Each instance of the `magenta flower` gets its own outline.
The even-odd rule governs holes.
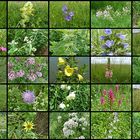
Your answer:
[[[21,70],[17,72],[16,75],[18,77],[23,77],[25,73],[23,70]]]
[[[101,105],[104,105],[105,104],[105,100],[103,96],[101,96],[100,101]]]
[[[8,49],[4,47],[0,47],[0,51],[6,52],[7,50]]]
[[[8,74],[8,79],[10,80],[14,80],[16,77],[16,73],[14,71],[10,71]]]
[[[109,91],[109,99],[111,102],[112,104],[114,102],[115,98],[115,96],[111,88]]]
[[[119,85],[116,85],[115,87],[116,91],[117,93],[119,89]]]
[[[32,104],[35,100],[36,96],[35,98],[34,92],[28,90],[24,92],[23,91],[22,96],[23,100],[25,103]]]
[[[35,81],[37,77],[37,75],[33,73],[29,74],[31,75],[27,75],[27,79],[31,81]]]

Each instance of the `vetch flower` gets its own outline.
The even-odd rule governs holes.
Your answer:
[[[109,47],[109,48],[114,45],[114,41],[112,40],[107,40],[105,44],[105,45]]]
[[[59,57],[58,60],[58,64],[60,65],[64,65],[65,64],[65,60],[61,57]]]
[[[67,65],[64,70],[65,74],[65,75],[69,77],[73,75],[74,71],[74,68],[72,68],[68,65]]]
[[[30,104],[34,103],[34,102],[36,98],[33,91],[30,91],[28,90],[22,93],[22,97],[24,102]]]
[[[84,79],[82,75],[79,74],[77,75],[80,82],[81,81]]]
[[[110,29],[106,29],[104,30],[105,34],[109,35],[112,34],[112,30]]]
[[[64,103],[62,102],[59,106],[60,109],[64,109],[66,107]]]
[[[24,122],[23,125],[25,131],[28,132],[26,131],[30,131],[35,128],[33,128],[34,126],[34,124],[32,122],[26,121],[28,122]]]

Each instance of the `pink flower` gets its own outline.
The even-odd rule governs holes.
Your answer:
[[[15,76],[19,77],[23,77],[25,73],[23,70],[21,70],[15,74],[17,75]]]
[[[104,89],[102,93],[103,93],[103,96],[106,96],[107,92],[105,89]]]
[[[14,80],[16,77],[16,73],[14,71],[10,71],[8,74],[8,79],[10,80]]]
[[[119,89],[119,85],[116,85],[115,87],[116,91],[117,93]]]
[[[0,51],[6,52],[7,50],[8,49],[4,47],[0,47]]]
[[[118,106],[120,106],[122,104],[122,100],[120,99],[118,102]]]
[[[113,103],[115,99],[114,93],[113,92],[111,88],[109,91],[109,99],[111,103]]]
[[[42,77],[42,73],[40,72],[36,72],[36,74],[38,77]]]
[[[101,105],[104,105],[105,104],[105,100],[103,96],[101,96],[100,101]]]
[[[112,78],[113,74],[112,70],[107,70],[105,73],[105,77],[108,78]]]
[[[37,77],[37,75],[33,73],[31,73],[31,74],[27,76],[28,80],[33,81],[35,81]]]
[[[31,57],[27,59],[26,63],[27,65],[31,65],[35,64],[35,59]]]

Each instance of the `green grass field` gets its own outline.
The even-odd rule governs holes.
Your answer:
[[[0,111],[5,111],[6,109],[6,86],[4,85],[0,85],[0,98],[1,96],[0,101]]]
[[[92,64],[91,67],[91,79],[93,83],[127,83],[131,82],[131,65],[119,64],[111,64],[111,66],[113,73],[112,80],[109,80],[105,78],[105,74],[106,66],[105,64]]]
[[[133,33],[133,55],[140,55],[140,33]]]
[[[6,2],[4,1],[2,2],[1,0],[0,5],[0,11],[1,9],[0,14],[0,28],[5,28],[6,26]]]
[[[0,83],[5,83],[6,81],[6,59],[2,57],[0,59]]]
[[[106,27],[111,27],[109,28],[114,27],[131,27],[131,12],[130,7],[131,9],[131,3],[129,2],[123,2],[117,1],[119,2],[104,1],[98,2],[100,1],[94,1],[91,6],[92,10],[91,12],[92,19],[91,21],[92,27],[97,27],[95,28],[101,27],[99,28]],[[98,11],[103,11],[101,12],[105,11],[102,17],[97,17],[96,15]],[[111,6],[113,8],[111,9],[107,8],[107,6]],[[126,6],[127,8],[123,10],[123,8],[125,8]]]
[[[80,28],[89,27],[90,25],[89,20],[90,22],[90,7],[89,2],[78,2],[80,1],[75,2],[71,1],[73,2],[50,2],[50,27],[53,28],[64,28],[73,27]],[[63,13],[62,8],[65,4],[66,5],[69,11],[70,12],[74,12],[74,15],[71,21],[67,21],[66,22],[65,17]]]
[[[48,2],[43,1],[45,2],[37,1],[39,2],[32,2],[34,11],[33,12],[33,17],[32,15],[29,25],[25,28],[47,28],[48,26]],[[21,19],[21,13],[20,8],[22,8],[24,6],[25,2],[8,2],[8,27],[11,28],[17,28],[21,26],[19,26],[19,22]]]
[[[6,139],[6,114],[3,112],[1,112],[0,115],[0,139]]]
[[[133,111],[140,111],[140,102],[139,104],[140,98],[140,89],[133,89]]]

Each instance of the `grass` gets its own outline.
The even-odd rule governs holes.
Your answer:
[[[0,139],[6,139],[6,114],[3,112],[1,112],[0,115]]]
[[[86,27],[86,28],[90,26],[90,7],[89,2],[75,2],[71,1],[73,2],[50,2],[50,27],[53,28],[68,28],[70,27],[75,28],[73,27],[78,28],[82,28]],[[70,11],[74,12],[74,15],[72,20],[70,21],[66,21],[64,16],[62,10],[63,5],[66,5]]]
[[[34,13],[32,14],[34,14],[31,19],[29,25],[25,28],[47,28],[48,26],[48,2],[44,2],[38,1],[40,2],[32,2],[33,4]],[[24,6],[25,2],[8,2],[8,27],[11,28],[19,28],[20,26],[19,27],[19,22],[21,19],[21,13],[20,8],[22,8]]]
[[[133,55],[140,55],[140,38],[139,40],[140,36],[140,33],[133,33]]]
[[[3,57],[1,57],[0,60],[0,83],[5,83],[6,81],[6,59]]]
[[[123,64],[111,64],[111,66],[113,73],[112,80],[108,80],[105,78],[105,74],[106,66],[105,64],[91,64],[91,79],[93,83],[130,83],[131,81],[131,65]]]
[[[121,1],[117,2],[106,1],[98,2],[100,1],[95,1],[91,3],[91,7],[92,9],[91,13],[92,19],[91,21],[92,27],[96,27],[96,28],[100,27],[100,28],[117,27],[131,27],[131,2],[119,2]],[[105,19],[104,20],[105,16],[104,14],[103,17],[98,17],[97,19],[96,14],[96,12],[100,10],[101,11],[102,11],[106,10],[108,5],[112,6],[112,10],[109,10],[109,16]],[[124,7],[128,7],[128,13],[125,13],[123,10]],[[111,17],[112,17],[112,20],[108,19]]]
[[[133,89],[133,111],[140,111],[140,102],[139,104],[140,98],[140,89]]]
[[[5,111],[6,109],[6,86],[4,85],[0,85],[0,97],[1,95],[0,102],[0,111]]]
[[[3,1],[3,3],[1,0],[0,5],[0,10],[1,8],[0,15],[0,28],[6,28],[6,2]]]

